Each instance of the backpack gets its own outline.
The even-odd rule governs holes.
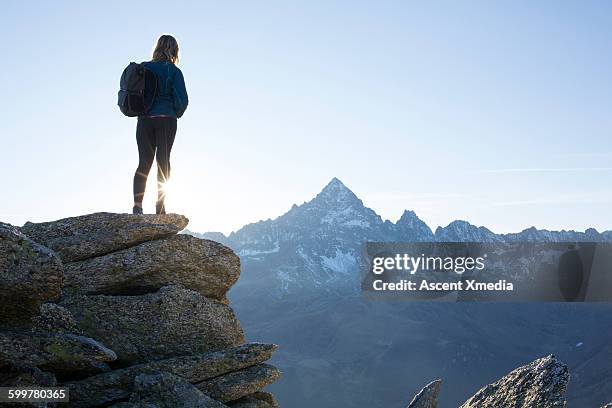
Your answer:
[[[151,107],[155,98],[157,91],[157,79],[154,73],[145,67],[143,63],[139,63],[131,62],[125,69],[122,74],[120,81],[120,89],[118,93],[118,106],[123,114],[130,117],[145,115]]]

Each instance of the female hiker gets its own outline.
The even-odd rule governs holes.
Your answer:
[[[134,199],[133,214],[143,214],[142,204],[148,175],[155,158],[157,163],[158,198],[156,205],[156,214],[165,214],[165,197],[164,186],[170,176],[170,155],[177,128],[177,119],[182,116],[188,105],[188,97],[182,72],[176,65],[179,59],[179,47],[175,38],[169,35],[162,35],[158,40],[151,60],[142,64],[155,75],[157,80],[157,89],[151,106],[146,115],[138,116],[136,134],[139,156],[139,164],[134,176],[133,189]]]

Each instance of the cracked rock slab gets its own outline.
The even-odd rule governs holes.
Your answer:
[[[227,406],[215,400],[204,394],[194,386],[180,377],[166,372],[156,374],[141,374],[136,377],[134,381],[134,389],[130,399],[130,403],[140,406],[148,404],[153,404],[159,408],[227,408]]]
[[[35,241],[56,251],[64,262],[71,262],[101,255],[133,246],[148,241],[166,237],[176,234],[187,226],[188,218],[177,214],[155,215],[138,215],[101,212],[80,216],[67,218],[49,222],[37,223],[28,222],[21,228],[22,232]]]
[[[99,340],[117,353],[117,363],[121,365],[130,365],[182,355],[221,350],[244,343],[244,335],[240,324],[231,308],[221,302],[204,297],[199,293],[177,285],[164,287],[155,293],[137,296],[80,295],[67,299],[61,304],[74,315],[81,330],[88,335]]]
[[[77,407],[86,407],[105,406],[116,401],[127,399],[132,391],[135,377],[141,374],[155,374],[161,372],[167,372],[180,377],[191,383],[198,383],[233,371],[240,370],[267,361],[278,346],[271,344],[251,343],[221,351],[188,356],[183,356],[136,365],[93,376],[80,381],[65,384],[70,387],[71,404]]]
[[[151,241],[102,256],[66,264],[65,269],[67,291],[74,293],[119,295],[134,295],[153,292],[164,286],[172,284],[179,284],[196,291],[207,297],[223,301],[227,292],[240,276],[240,259],[231,249],[217,242],[198,238],[183,233],[168,238]]]
[[[228,373],[197,384],[196,385],[201,391],[215,399],[224,402],[236,400],[258,391],[278,380],[281,374],[277,368],[268,364],[260,364],[241,370]]]

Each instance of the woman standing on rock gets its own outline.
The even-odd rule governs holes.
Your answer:
[[[156,207],[156,214],[165,214],[165,197],[164,186],[170,176],[170,155],[177,128],[177,119],[182,116],[188,105],[188,97],[182,72],[176,65],[179,59],[179,48],[177,40],[172,35],[162,35],[158,40],[151,60],[142,64],[155,75],[157,82],[157,89],[151,106],[146,115],[138,117],[136,134],[139,156],[139,164],[134,176],[133,188],[134,200],[133,214],[143,214],[142,204],[148,175],[155,157],[157,162],[158,196]]]

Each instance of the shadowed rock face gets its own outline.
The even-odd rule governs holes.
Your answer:
[[[276,368],[267,364],[259,364],[242,370],[236,371],[202,382],[195,385],[206,394],[218,400],[225,402],[239,399],[256,391],[274,382],[280,378],[280,371]]]
[[[67,289],[89,294],[134,295],[152,292],[170,284],[180,284],[187,288],[197,291],[203,295],[218,300],[223,300],[227,291],[238,280],[240,273],[240,260],[231,249],[213,241],[200,239],[187,235],[178,235],[171,237],[152,241],[102,256],[66,264],[65,268]]]
[[[269,359],[276,349],[276,345],[252,343],[221,351],[198,355],[184,356],[164,360],[154,361],[101,374],[76,382],[69,383],[71,400],[76,407],[86,407],[106,404],[119,400],[127,398],[132,391],[134,378],[138,375],[166,372],[176,375],[191,383],[196,383],[220,376],[224,374],[258,364]]]
[[[142,374],[136,377],[134,381],[134,390],[129,401],[137,406],[144,404],[153,404],[159,408],[222,408],[227,406],[214,400],[201,392],[194,386],[187,382],[183,379],[170,373],[162,372],[163,373],[150,375]]]
[[[244,342],[244,334],[231,308],[224,304],[177,285],[165,287],[155,293],[139,296],[125,296],[85,295],[71,297],[62,303],[75,317],[79,326],[87,335],[100,340],[117,353],[117,363],[123,365],[141,363],[180,355],[220,350],[238,345]]]
[[[37,314],[42,303],[59,299],[64,276],[62,262],[52,251],[38,244],[27,237],[16,228],[8,224],[0,223],[0,324],[7,323],[16,324],[28,322],[28,318]]]
[[[16,361],[50,371],[63,376],[68,373],[88,374],[90,375],[111,370],[106,363],[116,360],[115,353],[94,340],[86,337],[69,334],[52,334],[32,333],[0,332],[0,365]]]
[[[11,363],[4,365],[0,365],[0,384],[5,387],[32,387],[36,386],[49,387],[55,387],[57,383],[55,376],[51,373],[43,371],[36,367],[21,363]]]
[[[43,223],[27,223],[20,229],[31,239],[56,251],[64,262],[76,261],[105,254],[130,247],[145,242],[173,235],[185,228],[189,220],[184,216],[175,214],[159,215],[139,215],[106,213],[102,212]]]
[[[260,391],[246,396],[234,401],[227,403],[228,406],[232,408],[278,408],[279,405],[276,399],[271,393],[267,392],[262,392]]]
[[[426,385],[413,399],[408,406],[408,408],[436,408],[438,404],[438,397],[440,389],[442,382],[439,378]]]
[[[39,368],[20,363],[13,363],[6,365],[0,364],[0,386],[6,387],[17,388],[34,387],[38,388],[57,387],[57,382],[55,376],[51,373],[42,371]],[[12,408],[26,407],[49,408],[56,408],[58,404],[54,403],[38,402],[39,403],[20,402],[13,402],[11,403],[2,403],[1,406],[8,406]]]
[[[564,407],[566,387],[569,380],[569,374],[567,366],[551,355],[518,368],[514,370],[499,380],[480,389],[476,394],[463,404],[460,408],[496,408],[500,407],[515,408],[529,408],[534,407],[543,408]]]

